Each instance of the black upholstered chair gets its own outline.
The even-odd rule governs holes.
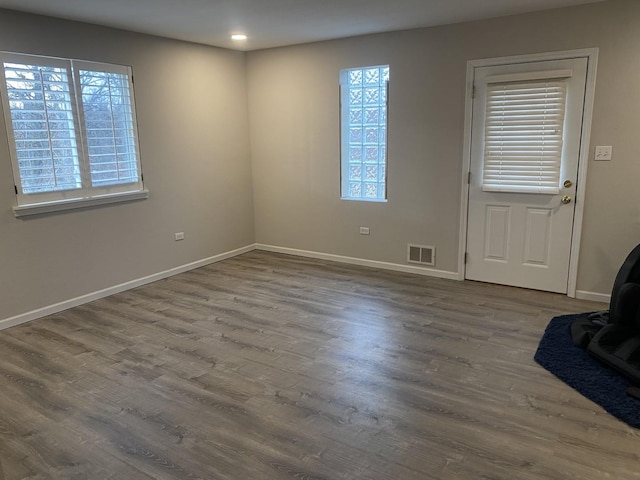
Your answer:
[[[636,384],[640,384],[640,244],[630,252],[619,271],[614,282],[608,315],[605,326],[594,326],[591,332],[583,322],[583,332],[588,332],[586,336],[582,338],[582,343],[590,354],[626,375]],[[572,333],[575,343],[579,328],[577,323],[572,326]]]

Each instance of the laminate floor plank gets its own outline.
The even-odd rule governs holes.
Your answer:
[[[370,480],[541,480],[640,479],[640,432],[621,423],[536,364],[532,358],[544,329],[552,316],[603,309],[607,306],[554,294],[473,282],[458,282],[264,252],[254,251],[0,332],[0,480],[88,479],[109,480],[245,479]]]

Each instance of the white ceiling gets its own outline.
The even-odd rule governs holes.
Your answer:
[[[454,23],[596,2],[605,0],[0,0],[0,7],[86,22],[216,46],[244,50],[252,50],[374,33]],[[250,38],[242,43],[231,41],[230,34],[239,32],[246,33]]]

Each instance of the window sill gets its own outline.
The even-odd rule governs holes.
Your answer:
[[[17,218],[34,215],[40,215],[64,211],[98,206],[116,203],[127,202],[145,199],[150,195],[147,189],[142,191],[130,192],[106,195],[97,197],[66,200],[60,201],[39,203],[27,205],[14,206],[13,209],[14,214]]]
[[[389,199],[383,199],[363,198],[343,197],[341,197],[341,200],[351,201],[355,201],[371,203],[387,203]]]

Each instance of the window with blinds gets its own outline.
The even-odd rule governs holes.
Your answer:
[[[0,88],[10,144],[18,207],[92,198],[142,191],[142,184],[130,67],[65,59],[6,53],[0,53],[2,82]]]
[[[560,173],[563,143],[563,133],[567,90],[566,81],[560,79],[540,80],[498,83],[488,83],[487,88],[486,115],[485,119],[483,187],[483,191],[555,194],[559,192]]]
[[[132,104],[128,75],[119,73],[85,70],[79,70],[81,88],[84,122],[92,185],[99,186],[133,183],[138,181],[138,174],[136,140],[131,106]]]
[[[81,182],[75,129],[73,115],[73,105],[70,87],[70,72],[64,67],[48,66],[44,65],[5,63],[4,68],[8,101],[15,146],[15,153],[23,193],[28,194],[81,188]]]

